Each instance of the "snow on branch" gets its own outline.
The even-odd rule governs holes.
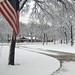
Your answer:
[[[28,0],[20,0],[20,3],[22,3],[19,9],[20,10],[24,7],[24,3],[25,5]]]
[[[41,10],[47,13],[48,14],[53,18],[54,18],[52,14],[50,13],[40,5],[38,1],[35,0],[37,5],[41,8]]]

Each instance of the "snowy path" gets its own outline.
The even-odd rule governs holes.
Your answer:
[[[75,61],[75,46],[73,47],[68,46],[70,45],[53,45],[53,44],[42,46],[44,45],[38,44],[34,44],[27,43],[23,44],[20,44],[16,46],[16,51],[15,60],[15,64],[19,64],[21,65],[9,66],[8,67],[8,62],[9,46],[8,48],[9,44],[3,44],[3,47],[0,47],[0,49],[2,49],[1,53],[0,62],[0,75],[75,75],[75,64],[74,59]],[[61,63],[62,60],[62,64],[61,68],[59,68],[61,64],[60,62],[59,64],[59,60]],[[57,58],[58,60],[56,60]]]
[[[62,75],[65,75],[67,72],[67,75],[71,75],[71,74],[75,75],[75,74],[73,74],[74,71],[72,67],[68,69],[68,65],[69,63],[69,67],[70,66],[71,66],[75,67],[73,64],[71,64],[70,65],[71,61],[75,61],[75,53],[65,52],[52,50],[46,50],[39,48],[32,48],[25,46],[21,46],[18,48],[24,49],[28,51],[29,51],[42,54],[53,57],[59,60],[60,62],[60,67],[51,74],[52,75],[61,75],[62,72]],[[65,65],[64,67],[64,63],[65,64],[67,65]],[[70,62],[68,62],[66,61],[70,61]],[[73,63],[75,63],[75,62],[72,62]],[[68,63],[68,64],[67,64],[66,63]],[[69,73],[69,71],[70,71],[70,72]],[[66,72],[66,73],[65,74],[65,72]]]
[[[34,52],[42,54],[53,57],[59,60],[60,61],[75,61],[75,53],[64,52],[52,50],[46,50],[39,48],[32,48],[25,46],[20,46],[19,48],[23,49]]]
[[[54,58],[46,56],[47,55],[43,55],[41,54],[35,53],[22,49],[18,48],[20,49],[16,48],[15,57],[15,64],[17,65],[13,66],[8,65],[8,59],[9,51],[9,47],[7,46],[3,46],[2,49],[2,51],[0,59],[0,75],[50,75],[56,70],[60,67],[60,64],[58,60]],[[21,65],[18,65],[19,64]],[[57,65],[54,65],[55,64]]]

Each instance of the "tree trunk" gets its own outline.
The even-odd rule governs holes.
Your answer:
[[[74,43],[73,40],[73,26],[71,22],[69,20],[69,22],[71,26],[71,45],[72,47]]]
[[[16,36],[15,38],[13,34],[12,39],[10,49],[9,56],[9,60],[8,65],[14,65],[15,52],[15,48],[16,40]]]
[[[43,46],[45,42],[45,32],[44,34],[43,41]]]
[[[46,46],[48,43],[48,37],[46,33]]]
[[[73,46],[73,32],[72,29],[73,31],[73,26],[71,24],[71,46]]]
[[[66,44],[68,44],[67,36],[66,31],[64,32],[65,36]]]
[[[30,33],[31,35],[31,42],[32,44],[33,40],[32,32]]]
[[[54,40],[53,38],[54,44],[56,44],[55,33],[54,34]]]

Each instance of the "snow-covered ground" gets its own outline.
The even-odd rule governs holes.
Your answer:
[[[60,70],[55,73],[53,73],[54,71],[55,72],[60,66],[60,62],[56,59],[52,57],[37,53],[33,52],[30,51],[32,51],[41,50],[39,49],[46,50],[52,50],[57,51],[57,50],[62,52],[66,52],[75,53],[75,46],[71,47],[70,45],[61,44],[57,44],[55,45],[51,43],[47,45],[42,45],[42,43],[31,43],[33,44],[29,43],[20,43],[22,44],[18,44],[16,45],[15,60],[15,66],[8,65],[8,61],[9,53],[10,44],[1,44],[0,49],[0,75],[52,75],[50,74],[57,75],[75,75],[75,62],[73,61],[69,61],[71,62],[64,61]]]
[[[33,48],[37,49],[35,48],[46,50],[51,50],[64,52],[75,53],[75,45],[72,47],[69,43],[68,45],[64,44],[60,44],[60,43],[54,45],[53,43],[50,43],[46,45],[47,44],[43,45],[41,44],[43,43],[36,43],[38,44],[32,43],[31,46],[29,42],[29,44],[26,43],[20,46],[22,46],[24,45],[25,48],[25,46],[28,47]]]

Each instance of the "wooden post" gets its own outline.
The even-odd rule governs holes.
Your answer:
[[[8,65],[14,65],[15,53],[15,49],[16,39],[16,35],[15,37],[13,33],[12,37],[10,49],[9,56],[9,60]]]

